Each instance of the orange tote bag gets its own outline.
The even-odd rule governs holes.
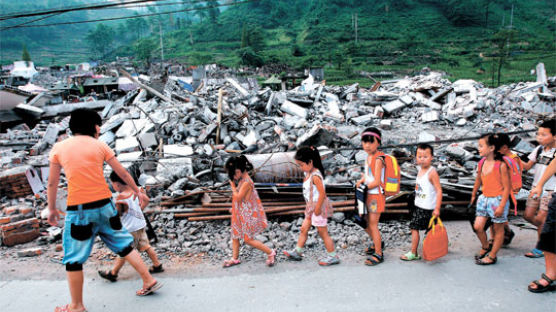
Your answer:
[[[442,223],[441,219],[433,216],[430,221],[425,238],[423,242],[423,258],[428,261],[435,260],[444,256],[448,253],[448,237],[446,229]]]

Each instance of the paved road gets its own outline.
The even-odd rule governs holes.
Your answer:
[[[278,311],[487,311],[556,311],[556,293],[532,294],[526,290],[527,283],[541,274],[544,268],[544,259],[528,259],[522,256],[506,256],[500,258],[497,265],[485,267],[475,265],[470,258],[452,258],[433,263],[420,262],[404,263],[393,258],[377,267],[367,267],[350,263],[328,268],[323,268],[307,263],[298,266],[290,263],[282,263],[268,270],[256,270],[250,274],[244,274],[245,268],[230,268],[220,276],[187,278],[158,276],[165,285],[158,294],[141,298],[134,296],[134,291],[140,284],[138,280],[130,279],[109,283],[87,275],[85,289],[85,303],[90,312],[105,311]],[[54,306],[67,302],[69,297],[65,280],[0,280],[0,297],[2,301],[2,311],[52,311]]]

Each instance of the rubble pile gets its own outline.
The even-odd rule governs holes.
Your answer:
[[[465,207],[474,182],[474,172],[479,160],[475,138],[482,133],[492,131],[514,133],[515,152],[524,157],[534,149],[534,133],[538,119],[553,117],[556,104],[556,78],[539,75],[539,81],[508,85],[493,89],[471,80],[448,81],[440,73],[426,72],[417,76],[380,82],[369,88],[355,84],[348,86],[331,86],[310,76],[294,89],[278,91],[260,87],[255,78],[239,78],[213,68],[208,72],[198,72],[191,77],[169,77],[163,90],[156,90],[148,86],[148,79],[133,80],[140,88],[125,92],[117,100],[100,100],[44,105],[36,127],[17,126],[0,135],[0,162],[4,170],[0,177],[2,202],[32,207],[35,217],[46,207],[45,188],[48,172],[48,153],[53,144],[69,135],[68,114],[79,106],[97,108],[104,121],[99,139],[115,149],[118,158],[147,190],[153,204],[146,210],[161,241],[158,248],[174,252],[197,251],[217,255],[228,249],[230,200],[227,174],[222,166],[230,155],[244,153],[255,166],[254,178],[269,218],[271,231],[265,232],[263,241],[277,242],[279,248],[291,246],[299,228],[304,207],[300,184],[303,174],[293,161],[294,151],[303,144],[319,147],[326,173],[327,192],[337,208],[330,231],[335,241],[346,248],[356,245],[367,236],[352,223],[347,212],[353,208],[353,183],[361,177],[362,164],[367,155],[360,149],[360,133],[368,126],[378,127],[383,133],[383,149],[397,157],[402,166],[403,184],[406,190],[412,191],[417,170],[411,160],[417,142],[432,142],[435,148],[435,161],[445,193],[445,208],[455,210]],[[407,225],[394,222],[381,228],[392,245],[406,238]],[[407,191],[389,199],[387,212],[407,213]],[[526,190],[518,198],[526,198]],[[62,177],[61,188],[67,185]],[[65,206],[60,198],[60,210]],[[225,220],[209,223],[205,220]]]

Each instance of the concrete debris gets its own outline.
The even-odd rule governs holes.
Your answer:
[[[154,207],[175,198],[170,206],[177,210],[195,209],[203,197],[203,206],[223,208],[221,198],[202,192],[209,188],[227,186],[228,177],[223,167],[228,157],[240,153],[245,154],[255,167],[254,181],[267,191],[265,201],[282,192],[297,192],[303,175],[293,158],[294,152],[300,146],[319,147],[325,168],[327,185],[349,185],[348,194],[331,198],[340,202],[351,200],[351,183],[361,176],[366,153],[360,150],[360,134],[367,127],[379,127],[383,134],[382,146],[395,146],[387,151],[397,156],[402,164],[404,187],[412,190],[416,172],[410,156],[415,152],[414,142],[435,142],[435,163],[447,194],[452,198],[468,194],[472,190],[474,170],[479,159],[476,140],[453,143],[463,137],[473,137],[485,132],[535,130],[537,120],[554,116],[556,104],[556,77],[547,77],[543,64],[536,67],[537,81],[506,85],[493,89],[472,80],[459,80],[452,83],[439,73],[427,71],[420,75],[376,83],[368,88],[358,84],[343,86],[327,85],[311,76],[298,80],[299,86],[288,90],[275,91],[268,87],[260,88],[255,78],[243,78],[229,70],[211,66],[183,69],[163,81],[163,74],[154,72],[137,80],[137,76],[122,72],[128,81],[139,87],[104,92],[99,88],[83,94],[66,83],[52,78],[36,78],[50,91],[38,96],[25,95],[13,108],[35,119],[32,129],[23,124],[3,128],[6,133],[0,133],[0,196],[13,206],[18,199],[25,199],[39,214],[46,206],[45,184],[48,173],[48,154],[53,144],[68,137],[68,114],[79,107],[97,109],[103,119],[100,139],[114,149],[119,160],[130,170],[137,167],[136,178],[148,191]],[[21,232],[14,232],[14,227],[0,231],[10,245],[38,237],[38,219],[36,225],[21,227]],[[523,133],[512,137],[515,151],[523,158],[535,148],[534,135]],[[32,218],[33,214],[15,214],[9,209],[0,215],[0,224],[12,224]],[[164,214],[154,218],[160,231],[185,227],[166,225],[174,219]],[[340,238],[346,246],[354,245],[364,238],[350,235]],[[351,221],[339,210],[333,217],[334,222],[346,225]],[[275,226],[299,229],[295,221],[286,225],[284,221]],[[295,214],[298,208],[274,213]],[[184,235],[162,231],[182,239]],[[184,239],[184,243],[198,244],[194,240]],[[210,212],[209,217],[225,217]],[[68,183],[62,176],[61,187]]]

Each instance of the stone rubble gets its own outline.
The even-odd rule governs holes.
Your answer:
[[[48,153],[54,143],[69,136],[68,115],[76,107],[93,107],[99,110],[104,121],[100,139],[115,150],[120,161],[131,170],[152,199],[150,218],[159,240],[157,250],[178,253],[204,253],[211,258],[219,259],[229,252],[229,221],[198,222],[174,216],[180,210],[199,206],[201,200],[161,207],[161,203],[211,188],[227,187],[227,179],[223,166],[226,159],[235,153],[243,153],[270,167],[269,172],[255,177],[257,183],[294,183],[290,177],[301,177],[298,169],[270,163],[303,145],[313,145],[319,147],[327,173],[325,184],[351,188],[352,183],[360,177],[365,154],[360,149],[359,135],[366,126],[378,127],[383,133],[383,145],[401,161],[405,189],[411,190],[417,170],[410,160],[416,146],[412,143],[451,140],[455,142],[435,144],[435,163],[450,201],[461,199],[473,184],[474,170],[479,159],[475,140],[457,141],[491,131],[527,131],[514,136],[515,151],[525,157],[535,146],[535,130],[538,119],[554,117],[556,102],[556,77],[549,77],[540,82],[522,82],[490,89],[472,80],[449,81],[439,73],[426,71],[418,76],[386,81],[375,92],[358,84],[347,86],[326,85],[310,77],[295,89],[278,91],[259,87],[256,79],[235,77],[228,72],[211,69],[198,80],[172,77],[165,82],[161,97],[143,88],[127,91],[118,98],[102,100],[72,104],[58,103],[41,107],[44,114],[32,129],[24,125],[15,126],[0,134],[0,163],[4,172],[0,176],[1,213],[0,224],[26,220],[9,213],[9,208],[18,205],[32,208],[31,217],[42,217],[41,232],[48,234],[38,242],[45,243],[59,242],[60,232],[46,225],[44,210],[46,206],[45,186],[48,173]],[[296,215],[269,219],[269,228],[259,238],[280,249],[294,247],[302,219]],[[338,212],[331,218],[330,233],[339,248],[359,250],[369,237],[350,220],[349,213]],[[380,225],[386,244],[396,245],[408,239],[407,221],[390,221]],[[321,244],[313,229],[307,247]],[[63,210],[65,206],[62,192],[57,205]],[[24,176],[32,169],[34,180]],[[62,176],[60,190],[68,185]],[[336,197],[342,200],[350,199],[348,195]],[[52,75],[43,78],[51,83]],[[203,199],[210,202],[212,197],[207,195]],[[530,183],[531,177],[526,177],[523,182]],[[280,186],[273,185],[274,189],[279,192]]]

